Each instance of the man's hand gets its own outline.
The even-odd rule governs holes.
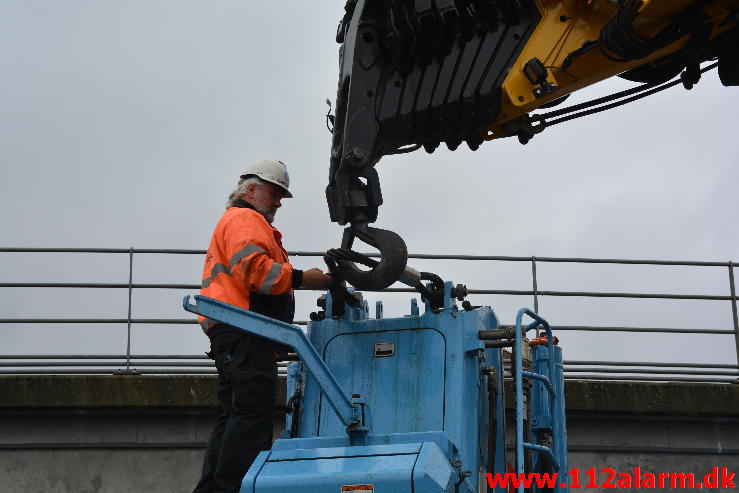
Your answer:
[[[321,270],[317,268],[313,268],[303,272],[303,275],[301,287],[308,289],[327,289],[332,284],[332,277],[326,274]]]

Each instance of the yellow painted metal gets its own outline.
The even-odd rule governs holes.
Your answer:
[[[542,17],[503,83],[501,112],[496,122],[487,129],[485,136],[486,141],[510,134],[501,126],[506,122],[517,118],[538,108],[545,103],[592,84],[645,64],[662,58],[683,48],[688,40],[687,35],[674,43],[644,58],[627,62],[616,62],[606,58],[597,48],[572,59],[570,67],[563,68],[564,59],[572,52],[582,47],[584,42],[597,40],[602,29],[617,12],[614,0],[535,0]],[[635,20],[634,27],[644,36],[653,36],[666,26],[680,12],[699,0],[642,0],[639,16]],[[524,64],[534,58],[541,60],[548,69],[548,82],[554,83],[559,89],[552,94],[538,98],[533,94],[535,88],[523,72]],[[719,26],[732,13],[732,9],[739,9],[739,0],[717,0],[702,10],[715,23],[711,38],[736,26],[736,22],[729,22]]]

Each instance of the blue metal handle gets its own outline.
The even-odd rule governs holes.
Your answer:
[[[313,375],[330,404],[344,425],[348,427],[361,424],[357,407],[351,402],[328,368],[304,333],[299,327],[210,298],[198,295],[194,296],[195,304],[189,304],[189,295],[183,298],[183,306],[185,310],[240,329],[252,334],[292,347],[296,352],[309,372]]]
[[[551,459],[556,468],[559,469],[559,462],[552,450],[556,448],[554,442],[556,438],[555,434],[552,435],[552,448],[530,443],[524,442],[523,431],[523,380],[524,376],[542,381],[550,393],[550,415],[554,420],[554,405],[555,391],[550,379],[543,375],[534,372],[524,371],[522,367],[522,339],[527,331],[543,325],[547,335],[547,346],[549,353],[548,363],[549,375],[554,377],[553,338],[551,328],[546,320],[528,308],[522,308],[517,312],[514,347],[515,351],[515,371],[516,411],[516,466],[518,474],[524,474],[524,448],[530,449],[547,454]],[[534,321],[523,327],[522,323],[524,314],[530,316]],[[520,485],[518,489],[519,493],[523,493],[524,486]]]
[[[555,469],[559,470],[559,462],[555,456],[552,450],[548,447],[536,444],[529,443],[527,442],[523,442],[523,447],[534,450],[539,452],[544,453],[549,456],[553,464]]]
[[[556,397],[556,392],[550,380],[547,376],[538,373],[526,371],[522,371],[522,375],[525,377],[538,380],[542,382],[550,393],[552,398]]]

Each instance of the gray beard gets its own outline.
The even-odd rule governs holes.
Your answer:
[[[265,218],[270,225],[273,223],[277,210],[276,208],[270,210],[258,204],[259,203],[249,202],[251,206]]]
[[[276,213],[276,210],[272,209],[274,210],[267,211],[261,210],[257,211],[260,212],[270,225],[274,222],[275,217]]]

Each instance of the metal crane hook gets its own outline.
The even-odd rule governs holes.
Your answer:
[[[381,258],[368,272],[358,269],[353,261],[347,260],[336,260],[345,280],[359,290],[381,290],[388,287],[400,279],[406,268],[408,254],[405,242],[399,235],[391,231],[372,227],[362,224],[351,226],[345,229],[342,241],[342,249],[351,249],[355,237],[379,250]]]

